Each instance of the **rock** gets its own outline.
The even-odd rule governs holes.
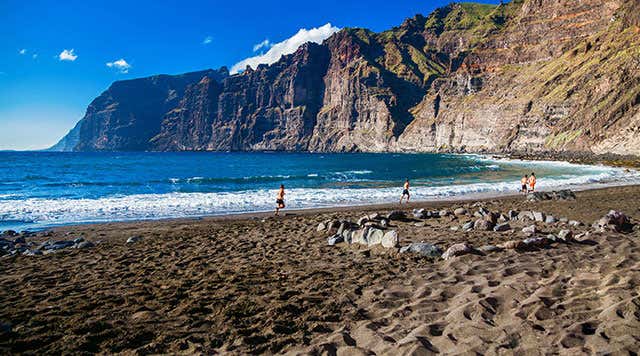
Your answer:
[[[367,237],[368,231],[371,228],[367,227],[362,228],[356,231],[352,234],[352,243],[357,243],[359,244],[368,245]]]
[[[370,221],[369,217],[368,216],[364,216],[359,219],[358,219],[357,223],[360,227],[364,226],[365,223]]]
[[[320,232],[325,231],[327,227],[325,224],[326,223],[320,222],[322,223],[319,223],[317,227],[317,231]]]
[[[392,211],[387,215],[387,219],[390,220],[402,220],[406,218],[406,214],[402,211]]]
[[[630,230],[630,222],[628,218],[624,213],[614,210],[610,210],[610,211],[593,225],[597,228],[601,231],[612,230],[617,232],[621,232],[626,230]]]
[[[383,228],[387,228],[389,225],[389,220],[387,219],[381,219],[379,225]]]
[[[450,228],[451,231],[457,231],[461,229],[457,226],[453,226],[451,227]]]
[[[18,235],[18,233],[16,231],[12,230],[5,230],[2,234],[2,236],[9,237],[13,237]]]
[[[505,249],[513,249],[511,250],[521,249],[523,246],[523,242],[519,240],[510,240],[500,245],[500,247],[504,248]]]
[[[368,215],[369,220],[380,220],[381,218],[380,214],[378,213],[372,213]]]
[[[528,247],[536,248],[540,248],[548,246],[551,242],[551,240],[550,240],[545,237],[531,237],[533,238],[528,238],[522,241],[525,246]]]
[[[337,235],[332,236],[328,238],[327,242],[329,246],[333,246],[339,243],[345,242],[344,241],[344,237],[341,235],[335,234]]]
[[[459,243],[453,245],[448,248],[446,252],[442,255],[442,258],[446,260],[450,259],[454,257],[461,256],[473,252],[474,250],[472,247],[465,243]]]
[[[465,215],[468,213],[466,209],[461,207],[454,210],[454,214],[458,216]]]
[[[433,218],[440,218],[441,216],[440,217],[440,212],[438,211],[429,211],[428,213],[427,211],[427,216]]]
[[[552,224],[557,222],[557,219],[552,215],[547,215],[544,222],[547,224]]]
[[[381,230],[376,228],[370,228],[367,234],[367,240],[368,246],[372,246],[374,245],[381,244],[384,236],[384,231]]]
[[[552,199],[552,195],[548,194],[550,193],[542,192],[536,192],[532,193],[529,193],[527,196],[527,200],[532,201],[539,201],[550,200]]]
[[[573,220],[571,220],[567,223],[571,226],[578,227],[583,225],[583,223],[579,221]]]
[[[140,236],[131,236],[133,237],[129,237],[126,241],[127,244],[132,244],[137,242],[142,241],[142,237]]]
[[[21,255],[30,256],[42,255],[44,253],[40,250],[36,250],[38,249],[32,250],[28,249],[21,253],[23,254]]]
[[[477,212],[483,216],[484,216],[490,213],[491,212],[484,207],[481,207]]]
[[[532,212],[533,217],[535,221],[544,222],[546,217],[544,213],[542,212]]]
[[[450,215],[450,212],[448,210],[444,209],[438,212],[439,217],[445,217]]]
[[[474,230],[483,231],[487,231],[491,230],[494,226],[492,222],[487,220],[483,218],[484,219],[479,219],[474,222]]]
[[[327,233],[331,235],[335,235],[337,232],[341,224],[341,222],[337,220],[333,220],[328,224],[327,225]]]
[[[565,217],[562,218],[561,219],[560,217],[559,222],[564,223],[568,223],[569,220]]]
[[[558,234],[557,236],[560,240],[568,242],[573,240],[573,232],[570,230],[561,230]]]
[[[341,222],[337,230],[336,235],[342,235],[343,231],[347,228],[347,224],[345,222]]]
[[[472,221],[465,223],[462,227],[463,231],[469,231],[473,230],[474,226],[474,222]]]
[[[82,241],[74,246],[76,247],[74,248],[80,249],[93,248],[95,245],[90,241]]]
[[[566,190],[555,191],[551,192],[551,194],[552,198],[556,200],[575,200],[576,196],[574,192],[568,189]]]
[[[528,211],[523,211],[519,213],[518,212],[517,220],[523,221],[530,220],[535,220],[534,216],[533,216],[532,212]]]
[[[504,223],[510,220],[510,218],[508,216],[504,214],[500,214],[498,218],[497,222]]]
[[[392,230],[385,233],[382,239],[382,246],[386,248],[393,248],[398,247],[399,243],[399,237],[396,231]]]
[[[73,242],[75,244],[77,244],[81,242],[85,241],[85,239],[81,237],[74,239]]]
[[[474,212],[473,216],[477,218],[483,218],[484,216],[481,212],[477,211],[475,212]]]
[[[73,241],[69,241],[63,240],[61,241],[56,241],[52,243],[48,244],[44,246],[44,250],[52,250],[50,251],[56,250],[60,250],[74,245]]]
[[[498,222],[499,214],[497,213],[491,212],[489,212],[484,215],[484,219],[490,222],[494,225]]]
[[[427,217],[427,215],[425,209],[413,209],[413,214],[414,218],[421,219],[423,219]],[[393,220],[391,217],[389,218]]]
[[[13,242],[16,244],[22,244],[26,243],[26,241],[24,237],[20,236],[20,237],[15,238]]]
[[[426,226],[426,223],[423,221],[421,222],[414,223],[414,226],[418,227],[422,227]]]
[[[493,230],[497,232],[501,232],[511,230],[509,223],[504,222],[506,223],[502,223],[495,226]]]
[[[479,248],[477,249],[481,252],[486,253],[499,252],[503,250],[503,248],[497,246],[491,245],[486,245]]]
[[[509,211],[507,215],[510,220],[516,220],[518,218],[519,212],[518,212],[514,210],[509,210]]]
[[[443,252],[440,248],[434,245],[427,243],[421,242],[419,243],[412,243],[408,245],[401,248],[399,253],[413,253],[418,254],[425,257],[440,257]]]
[[[526,234],[531,235],[536,234],[538,231],[537,227],[535,225],[531,225],[522,229],[522,232]]]

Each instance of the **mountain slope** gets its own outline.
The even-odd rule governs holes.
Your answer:
[[[387,31],[378,34],[364,29],[343,29],[319,45],[309,43],[270,66],[263,65],[229,77],[226,69],[173,76],[152,77],[116,83],[91,104],[74,135],[62,140],[64,148],[75,142],[74,150],[293,150],[326,151],[534,151],[567,150],[640,154],[640,7],[635,0],[515,0],[499,6],[468,3],[450,4],[426,16],[418,15]]]

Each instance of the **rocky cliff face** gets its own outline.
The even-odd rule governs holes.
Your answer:
[[[85,117],[60,145],[78,150],[277,150],[340,151],[541,151],[564,150],[640,154],[640,6],[636,0],[515,0],[503,5],[453,4],[437,10],[428,16],[417,16],[390,30],[378,34],[362,29],[343,29],[320,45],[308,43],[271,66],[263,65],[230,77],[225,69],[117,82],[90,105]]]

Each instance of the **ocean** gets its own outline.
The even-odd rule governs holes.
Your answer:
[[[428,154],[320,153],[222,153],[200,152],[162,153],[83,153],[41,152],[0,152],[0,229],[29,230],[68,224],[184,217],[192,217],[273,210],[275,203],[275,196],[280,184],[285,184],[287,209],[296,209],[398,202],[405,177],[411,180],[412,200],[430,200],[465,196],[471,194],[514,192],[518,190],[520,177],[533,171],[538,178],[538,187],[545,190],[589,184],[640,182],[639,172],[602,166],[579,165],[560,162],[535,162],[499,159],[478,155]]]

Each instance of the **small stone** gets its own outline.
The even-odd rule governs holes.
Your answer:
[[[574,227],[582,226],[583,224],[582,222],[574,220],[571,220],[567,223],[571,226],[576,226]]]
[[[80,249],[93,248],[95,245],[90,241],[83,241],[75,245],[75,248]]]
[[[461,229],[457,226],[453,226],[451,227],[450,228],[451,231],[457,231]]]
[[[544,222],[547,224],[552,224],[557,222],[557,219],[552,215],[547,215]]]
[[[573,240],[573,232],[570,230],[561,230],[558,234],[558,239],[568,242]]]
[[[522,232],[526,234],[531,235],[536,234],[538,231],[537,227],[535,225],[531,225],[522,229]]]
[[[326,228],[326,225],[322,222],[318,224],[317,229],[318,232],[322,232],[322,231],[326,230],[327,226]]]
[[[371,220],[369,218],[368,216],[365,216],[358,219],[357,224],[360,226],[364,226],[365,223]]]
[[[518,240],[511,240],[499,245],[503,248],[506,249],[510,249],[514,250],[522,248],[523,244],[522,241]]]
[[[387,228],[389,225],[389,220],[387,219],[381,219],[379,225],[383,228]]]
[[[129,237],[126,241],[127,244],[130,244],[138,242],[142,240],[142,237],[140,236],[131,236],[133,237]]]
[[[466,209],[461,207],[462,208],[458,208],[454,210],[454,214],[459,216],[461,215],[465,215],[467,214],[467,210]]]
[[[488,231],[492,229],[493,227],[493,223],[490,221],[486,220],[483,218],[484,219],[479,219],[475,221],[474,226],[474,230],[483,231]]]
[[[466,232],[473,230],[474,226],[474,222],[472,221],[465,223],[462,227],[463,231],[467,231]]]
[[[449,247],[446,252],[442,255],[442,258],[446,260],[450,259],[454,257],[460,256],[471,253],[473,251],[472,247],[465,243],[458,243],[460,244],[455,244]]]
[[[561,219],[560,217],[559,222],[563,223],[567,223],[569,220],[565,217],[562,218]]]
[[[534,212],[532,213],[535,221],[544,222],[546,217],[544,213],[542,212]]]
[[[486,245],[479,248],[477,249],[481,252],[486,253],[499,252],[503,250],[503,248],[493,245]]]
[[[80,237],[73,240],[74,245],[75,244],[77,244],[81,242],[85,241],[84,238]]]
[[[414,226],[418,227],[422,227],[426,226],[426,223],[424,222],[416,222],[418,223],[414,223]]]
[[[392,211],[387,215],[387,219],[390,220],[401,220],[406,218],[406,214],[402,211]]]
[[[413,213],[414,218],[421,219],[427,218],[426,217],[426,213],[425,209],[413,209],[412,213]],[[391,216],[390,219],[392,219]]]
[[[532,238],[528,238],[522,241],[525,246],[530,247],[535,247],[539,248],[548,246],[549,245],[551,241],[545,237],[534,237]]]
[[[393,230],[392,230],[385,233],[382,239],[382,246],[386,248],[394,248],[398,246],[399,244],[399,237],[397,232]]]
[[[339,243],[344,242],[344,239],[342,235],[339,235],[337,234],[328,238],[327,242],[329,246],[333,246]]]
[[[438,257],[442,255],[443,251],[438,247],[434,245],[427,243],[421,242],[419,243],[412,243],[408,245],[401,248],[399,253],[413,253],[418,254],[422,256],[429,257]]]
[[[518,217],[518,212],[514,210],[509,210],[508,214],[507,215],[510,220],[516,220]]]
[[[450,215],[450,212],[447,210],[445,209],[438,211],[439,217],[445,217]]]
[[[367,242],[369,246],[377,245],[382,243],[382,239],[384,235],[384,233],[382,230],[374,228],[370,228],[367,234]]]
[[[500,214],[497,221],[501,223],[504,223],[510,220],[510,219],[507,215],[503,214]]]
[[[368,215],[369,220],[380,220],[381,218],[380,214],[378,213],[372,213]]]
[[[523,221],[528,220],[535,220],[534,216],[533,216],[532,212],[528,211],[523,211],[519,213],[518,212],[517,220]]]
[[[344,222],[341,222],[336,233],[337,235],[341,235],[347,226],[348,225]]]
[[[509,223],[504,222],[506,223],[503,223],[499,224],[494,227],[494,231],[498,232],[502,232],[506,231],[511,230]]]
[[[357,243],[359,244],[368,245],[367,237],[368,231],[371,228],[367,227],[362,228],[356,231],[352,234],[352,243]]]
[[[42,255],[44,253],[40,250],[30,250],[28,249],[21,253],[23,254],[21,255],[30,256]]]

